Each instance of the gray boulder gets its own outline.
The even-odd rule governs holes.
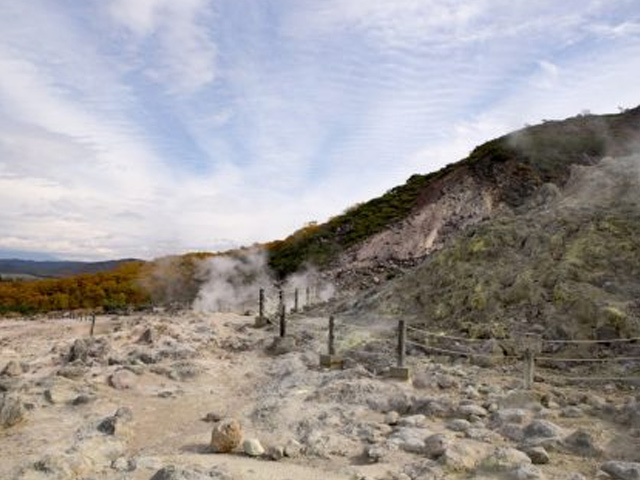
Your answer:
[[[0,374],[2,376],[12,377],[16,377],[20,376],[23,372],[21,365],[15,361],[9,361]]]
[[[0,429],[6,429],[15,426],[24,420],[25,416],[25,409],[22,400],[16,395],[3,393],[5,394],[0,394]]]
[[[640,480],[640,463],[616,461],[608,461],[601,465],[600,469],[616,480]]]
[[[195,467],[189,468],[171,465],[159,469],[149,480],[228,480],[232,480],[232,477],[225,472],[215,467],[209,470],[199,467]]]
[[[596,445],[593,438],[589,433],[582,430],[577,430],[562,440],[562,444],[563,448],[571,453],[582,456],[589,457],[597,456],[602,453],[602,449]]]

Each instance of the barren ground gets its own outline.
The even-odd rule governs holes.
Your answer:
[[[179,465],[195,476],[166,476],[162,479],[224,478],[203,473],[216,466],[236,479],[338,479],[537,478],[562,479],[595,478],[600,467],[608,460],[640,462],[640,413],[635,390],[611,385],[601,387],[537,384],[533,393],[520,390],[520,366],[481,367],[422,355],[409,356],[414,382],[402,382],[383,375],[394,360],[392,328],[382,323],[372,329],[355,324],[338,326],[338,348],[346,353],[344,369],[320,369],[318,354],[325,352],[326,318],[298,315],[290,319],[289,332],[296,345],[284,345],[280,355],[266,351],[277,334],[275,327],[255,329],[250,315],[182,313],[175,316],[150,315],[98,318],[95,337],[86,356],[70,362],[69,353],[76,339],[88,337],[89,323],[66,319],[0,321],[0,369],[13,360],[20,364],[22,373],[0,375],[0,389],[26,405],[23,421],[0,431],[0,479],[117,479],[148,480],[164,466]],[[208,446],[214,422],[204,420],[206,415],[235,418],[241,423],[245,438],[257,438],[266,449],[299,442],[300,450],[276,461],[244,455],[241,445],[233,454],[212,454]],[[115,432],[105,433],[97,427],[121,407],[130,407],[133,418],[116,424]],[[523,451],[542,446],[551,458],[548,464],[532,465]],[[425,445],[425,438],[442,433],[443,453]],[[541,422],[552,422],[551,432],[542,433],[534,428]],[[109,378],[118,370],[121,380],[116,389]],[[139,339],[150,328],[150,338]]]

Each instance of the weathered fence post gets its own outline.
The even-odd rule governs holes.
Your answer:
[[[310,288],[308,285],[306,288],[306,300],[305,304],[307,307],[310,306]]]
[[[540,335],[530,334],[526,334],[524,337],[523,347],[524,369],[524,388],[528,390],[532,389],[535,376],[535,355],[541,352],[542,344]]]
[[[299,290],[297,287],[294,292],[294,303],[293,312],[296,313],[299,311]]]
[[[258,315],[255,319],[254,326],[258,328],[265,326],[267,322],[265,315],[264,308],[265,304],[264,289],[260,287],[259,294],[259,311]]]
[[[279,291],[279,303],[280,325],[280,337],[285,337],[286,333],[286,306],[285,306],[283,290],[281,288]]]
[[[334,316],[330,316],[329,321],[329,325],[328,348],[328,354],[331,355],[335,355],[335,338],[334,327],[335,325]]]
[[[397,363],[397,367],[401,368],[404,367],[406,351],[406,328],[404,320],[399,320],[398,327],[398,342]]]
[[[334,367],[342,367],[343,363],[343,358],[335,353],[335,321],[334,316],[330,316],[329,319],[328,344],[328,354],[320,354],[320,362],[321,366],[329,368]]]
[[[93,337],[94,335],[95,325],[96,321],[96,317],[95,313],[93,313],[91,318],[90,337]]]
[[[262,318],[264,317],[264,289],[260,287],[259,294],[259,317]]]
[[[398,320],[398,332],[397,355],[397,367],[391,367],[390,371],[391,377],[403,380],[410,380],[410,368],[405,367],[406,345],[406,325],[404,320]]]

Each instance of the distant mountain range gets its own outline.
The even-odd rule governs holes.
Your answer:
[[[112,270],[122,264],[134,261],[140,261],[135,259],[124,259],[96,262],[56,261],[40,261],[15,259],[0,259],[0,276],[10,278],[28,279],[33,277],[38,278],[58,278],[71,276],[79,274],[90,274],[108,271]]]

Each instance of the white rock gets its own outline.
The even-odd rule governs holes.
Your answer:
[[[258,439],[246,439],[243,443],[243,452],[249,456],[256,457],[262,456],[265,452],[265,450]]]

